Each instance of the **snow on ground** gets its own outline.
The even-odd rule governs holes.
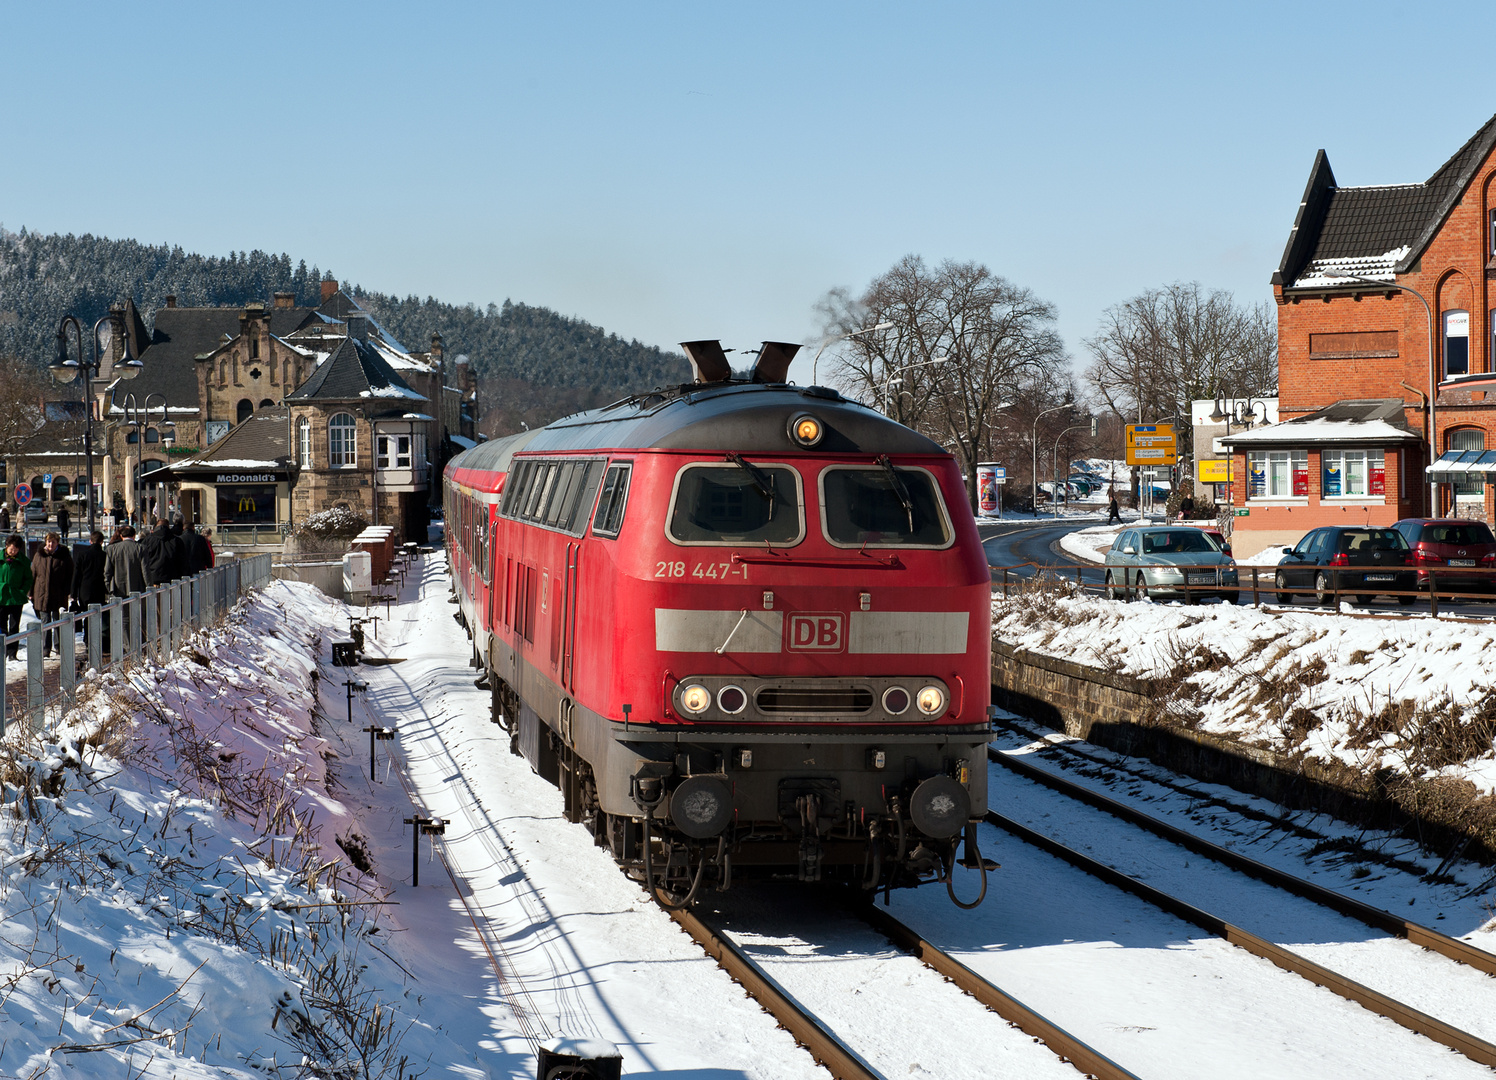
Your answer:
[[[430,557],[378,633],[378,644],[402,663],[348,670],[323,666],[331,639],[345,636],[347,608],[300,584],[275,582],[168,662],[89,679],[82,709],[56,730],[28,739],[13,730],[0,754],[4,816],[0,824],[0,1076],[239,1078],[326,1076],[492,1078],[534,1076],[534,1038],[565,1035],[607,1038],[623,1048],[626,1073],[718,1080],[825,1075],[598,850],[584,830],[560,822],[559,795],[507,752],[507,738],[487,722],[488,699],[461,664],[471,647],[450,617],[439,560]],[[377,782],[367,778],[369,720],[398,728],[395,755],[407,761],[419,795],[412,805],[381,751]],[[426,842],[416,854],[406,820],[416,809],[451,820],[441,846],[458,871],[454,885]],[[345,678],[349,673],[369,683],[348,724]],[[490,948],[502,959],[510,981],[501,985],[487,962]],[[461,898],[481,903],[480,935]],[[349,866],[355,852],[369,872]]]
[[[994,601],[994,634],[1000,641],[1111,671],[1148,678],[1184,676],[1184,689],[1170,719],[1204,731],[1349,764],[1364,774],[1385,767],[1405,774],[1469,779],[1484,793],[1496,792],[1496,762],[1488,739],[1470,760],[1442,761],[1427,735],[1437,724],[1456,737],[1464,724],[1491,708],[1496,676],[1496,625],[1416,616],[1380,619],[1224,605],[1132,604],[1058,590],[1044,597]]]

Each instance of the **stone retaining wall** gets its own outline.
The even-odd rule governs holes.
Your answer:
[[[1466,856],[1496,864],[1496,850],[1452,828],[1408,815],[1387,797],[1373,776],[1354,781],[1312,762],[1157,720],[1156,698],[1162,691],[1151,680],[1111,673],[993,640],[993,704],[1067,734],[1128,755],[1140,757],[1202,781],[1221,784],[1272,800],[1291,809],[1325,813],[1356,824],[1396,831],[1406,830],[1434,849],[1445,853],[1467,845]]]

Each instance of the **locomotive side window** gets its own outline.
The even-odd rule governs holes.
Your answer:
[[[833,545],[844,547],[915,547],[942,548],[951,545],[953,537],[939,489],[932,475],[924,469],[883,467],[827,467],[820,476],[821,510],[825,535]]]
[[[758,465],[740,461],[732,464],[686,465],[677,475],[668,528],[669,539],[679,544],[769,543],[796,544],[804,535],[799,473],[786,466]]]
[[[575,507],[571,499],[580,494],[580,486],[577,482],[584,469],[584,464],[579,462],[569,462],[561,465],[558,470],[558,478],[555,484],[550,503],[545,512],[545,524],[552,526],[561,525],[565,517],[569,518],[569,511]]]
[[[504,492],[501,511],[504,516],[512,518],[519,517],[529,489],[528,485],[534,470],[533,461],[513,462]]]
[[[616,537],[621,529],[627,498],[631,469],[630,464],[619,464],[608,467],[593,524],[594,536]]]
[[[578,480],[577,497],[573,499],[571,509],[561,522],[561,527],[573,535],[579,535],[584,531],[592,510],[604,472],[605,463],[601,461],[592,461],[585,464],[585,471]]]
[[[537,463],[535,475],[531,483],[531,492],[522,516],[528,520],[535,520],[550,494],[550,488],[556,473],[556,467],[550,463]]]

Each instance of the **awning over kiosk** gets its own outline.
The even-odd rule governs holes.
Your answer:
[[[1425,469],[1430,482],[1447,483],[1462,479],[1477,478],[1496,480],[1496,450],[1448,451]]]

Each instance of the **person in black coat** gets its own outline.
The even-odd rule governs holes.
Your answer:
[[[179,560],[180,543],[166,519],[159,519],[156,528],[148,534],[141,543],[146,585],[153,586],[168,584],[174,577],[177,564]]]
[[[212,566],[213,560],[211,549],[206,537],[198,532],[194,523],[187,523],[182,539],[185,557],[185,567],[187,576],[195,575]]]
[[[106,554],[103,545],[104,536],[101,531],[95,530],[89,534],[90,544],[75,555],[72,586],[73,610],[83,611],[93,604],[104,604],[108,599],[105,577]],[[102,632],[101,640],[105,653],[109,647],[108,620],[101,617]],[[84,622],[84,627],[86,634],[89,626]]]

